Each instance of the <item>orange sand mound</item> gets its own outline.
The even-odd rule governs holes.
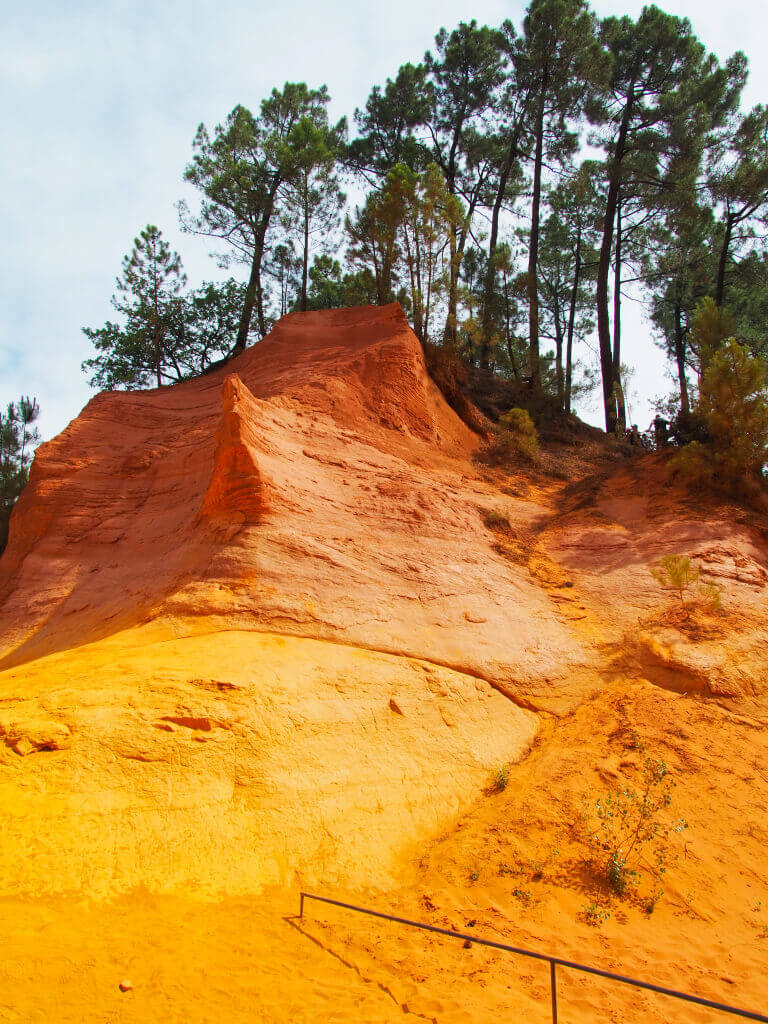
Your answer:
[[[60,436],[39,449],[0,567],[0,926],[12,945],[0,968],[0,1020],[382,1021],[410,1016],[443,1022],[547,1018],[547,976],[532,964],[317,907],[301,925],[292,920],[300,884],[342,894],[396,913],[579,959],[766,1011],[768,932],[766,721],[768,532],[745,510],[691,499],[672,482],[660,457],[628,457],[607,442],[548,448],[540,466],[491,464],[483,443],[450,409],[426,373],[423,355],[398,306],[290,315],[262,342],[216,373],[163,391],[98,395]],[[667,761],[677,780],[673,811],[690,821],[654,912],[611,893],[589,865],[576,825],[582,803],[637,778],[640,744]],[[712,1015],[572,976],[563,980],[561,1020],[710,1020]],[[669,553],[690,555],[723,591],[722,609],[680,609],[648,570]],[[488,783],[507,764],[508,788],[492,794]]]

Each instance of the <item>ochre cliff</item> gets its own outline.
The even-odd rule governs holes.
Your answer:
[[[421,349],[398,307],[287,316],[269,337],[216,374],[162,392],[99,394],[61,436],[38,450],[32,477],[14,518],[10,543],[3,560],[3,610],[0,638],[4,666],[113,634],[118,629],[160,617],[222,619],[222,624],[325,639],[435,661],[512,688],[564,680],[574,665],[590,656],[550,611],[547,599],[525,570],[498,553],[482,519],[482,507],[498,506],[526,529],[545,511],[537,503],[497,494],[469,464],[479,441],[446,404],[426,374]]]
[[[253,1008],[225,980],[236,970],[247,993],[253,956],[262,965],[263,1020],[400,1020],[403,1006],[426,1019],[460,1022],[540,1009],[539,982],[525,977],[514,992],[494,981],[491,963],[431,949],[423,971],[366,924],[309,929],[318,946],[272,917],[292,909],[295,883],[316,885],[456,927],[475,919],[510,942],[563,947],[582,960],[610,957],[593,928],[575,922],[586,882],[569,830],[580,801],[637,769],[638,755],[624,737],[637,734],[678,771],[680,810],[707,835],[680,867],[677,896],[711,880],[699,917],[714,924],[695,968],[716,997],[721,960],[730,944],[743,944],[742,969],[728,966],[754,1002],[763,991],[749,980],[761,956],[741,912],[726,906],[726,889],[757,906],[768,892],[760,864],[768,786],[765,770],[767,525],[747,509],[692,499],[674,483],[659,456],[633,457],[603,439],[548,445],[537,466],[489,460],[486,441],[455,414],[426,373],[423,353],[398,306],[288,315],[263,341],[208,376],[160,391],[98,394],[61,435],[39,448],[0,566],[0,929],[17,929],[19,994],[2,1002],[7,981],[0,966],[0,1007],[34,1020],[24,951],[45,940],[51,966],[66,958],[74,929],[83,947],[77,962],[98,962],[87,983],[44,981],[60,990],[62,1021],[121,1012],[120,1020],[165,1019],[249,1019]],[[723,609],[692,622],[648,572],[665,554],[688,554],[723,591]],[[206,953],[212,984],[205,1014],[167,973],[176,949],[202,940],[206,928],[215,928],[238,953]],[[131,968],[147,981],[130,1004],[101,990],[122,953],[147,928],[155,929],[156,956]],[[657,936],[636,907],[611,934],[614,948],[640,973]],[[660,908],[651,920],[671,957],[670,937],[699,927]],[[742,868],[725,881],[716,872],[738,834]],[[510,766],[508,791],[489,797],[489,782],[503,765]],[[558,870],[519,872],[559,849]],[[590,1020],[590,1005],[573,989],[573,1020]],[[268,940],[237,944],[256,919]],[[88,937],[95,928],[111,936],[96,953]],[[447,996],[448,979],[462,975],[463,995]],[[667,1019],[651,1005],[643,1020]],[[298,981],[286,966],[298,957]]]
[[[434,835],[475,798],[495,765],[521,757],[537,732],[537,718],[498,692],[556,676],[571,639],[525,571],[494,552],[478,509],[490,492],[468,462],[480,441],[452,412],[426,374],[422,353],[398,306],[286,317],[268,338],[217,373],[163,392],[99,394],[64,433],[38,450],[29,487],[14,514],[11,540],[2,562],[0,734],[5,740],[3,785],[7,820],[0,844],[4,892],[90,890],[113,893],[142,883],[171,892],[193,880],[204,891],[251,892],[294,876],[363,879],[387,869],[395,852],[422,835]],[[524,614],[506,599],[514,591],[523,597]],[[28,845],[38,851],[33,860],[17,856]],[[517,502],[527,520],[540,511]]]

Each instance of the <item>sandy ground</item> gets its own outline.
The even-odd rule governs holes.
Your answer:
[[[763,1013],[768,1003],[768,883],[765,869],[768,741],[764,724],[695,698],[670,694],[646,684],[619,682],[563,718],[548,718],[531,755],[511,770],[506,791],[487,793],[439,839],[403,853],[397,884],[389,888],[333,886],[331,895],[412,919],[580,961]],[[549,990],[545,965],[308,902],[304,921],[298,921],[298,889],[294,886],[239,899],[204,900],[135,890],[108,902],[57,898],[0,901],[0,926],[8,941],[0,973],[2,1020],[121,1021],[391,1021],[411,1015],[448,1024],[486,1020],[547,1021]],[[675,839],[663,897],[650,915],[637,899],[616,897],[588,866],[586,848],[574,832],[583,796],[591,802],[636,767],[638,732],[650,753],[665,759],[677,781],[669,814],[685,817],[690,827]],[[558,979],[561,1021],[714,1021],[718,1014],[566,971]],[[606,919],[590,926],[583,916],[591,903],[599,906]],[[126,978],[134,988],[123,994],[117,986]]]

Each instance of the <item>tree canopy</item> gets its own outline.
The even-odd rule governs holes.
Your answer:
[[[41,439],[35,422],[38,418],[40,410],[36,399],[23,395],[18,401],[9,403],[4,414],[0,410],[0,554],[5,549],[8,539],[9,522],[12,509],[27,482],[34,449]]]
[[[288,312],[357,303],[401,301],[418,337],[483,370],[513,379],[531,395],[569,414],[579,389],[600,378],[606,430],[622,433],[626,425],[621,319],[627,295],[644,298],[653,332],[669,358],[677,387],[670,405],[689,416],[700,401],[705,366],[694,324],[703,299],[733,317],[733,334],[759,362],[766,360],[768,300],[768,106],[739,107],[748,72],[746,58],[737,52],[721,63],[698,39],[690,22],[650,4],[633,16],[598,17],[585,0],[531,0],[520,25],[467,22],[439,30],[423,57],[403,63],[354,110],[352,138],[345,118],[334,121],[327,87],[288,82],[252,108],[238,104],[215,129],[199,126],[184,179],[199,192],[200,205],[178,204],[183,230],[218,240],[220,265],[244,267],[243,283],[209,284],[185,294],[180,260],[150,225],[136,240],[112,300],[120,319],[87,332],[98,352],[85,366],[100,387],[141,387],[182,379],[262,338],[276,318]]]
[[[217,360],[230,352],[242,313],[245,286],[231,279],[222,283],[204,283],[197,291],[183,292],[186,281],[178,254],[172,253],[158,228],[149,224],[135,240],[132,252],[123,258],[122,273],[116,280],[116,291],[111,300],[119,318],[99,328],[82,328],[94,345],[98,355],[83,362],[83,369],[91,374],[91,385],[109,389],[134,389],[177,382],[204,372]]]

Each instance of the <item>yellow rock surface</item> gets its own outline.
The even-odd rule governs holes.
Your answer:
[[[523,757],[537,732],[537,716],[517,707],[483,681],[425,662],[310,640],[233,630],[162,638],[156,625],[0,673],[0,737],[0,804],[4,810],[0,840],[0,895],[70,893],[109,896],[143,885],[155,892],[251,894],[273,884],[386,881],[404,839],[437,834],[472,803],[496,766]]]

